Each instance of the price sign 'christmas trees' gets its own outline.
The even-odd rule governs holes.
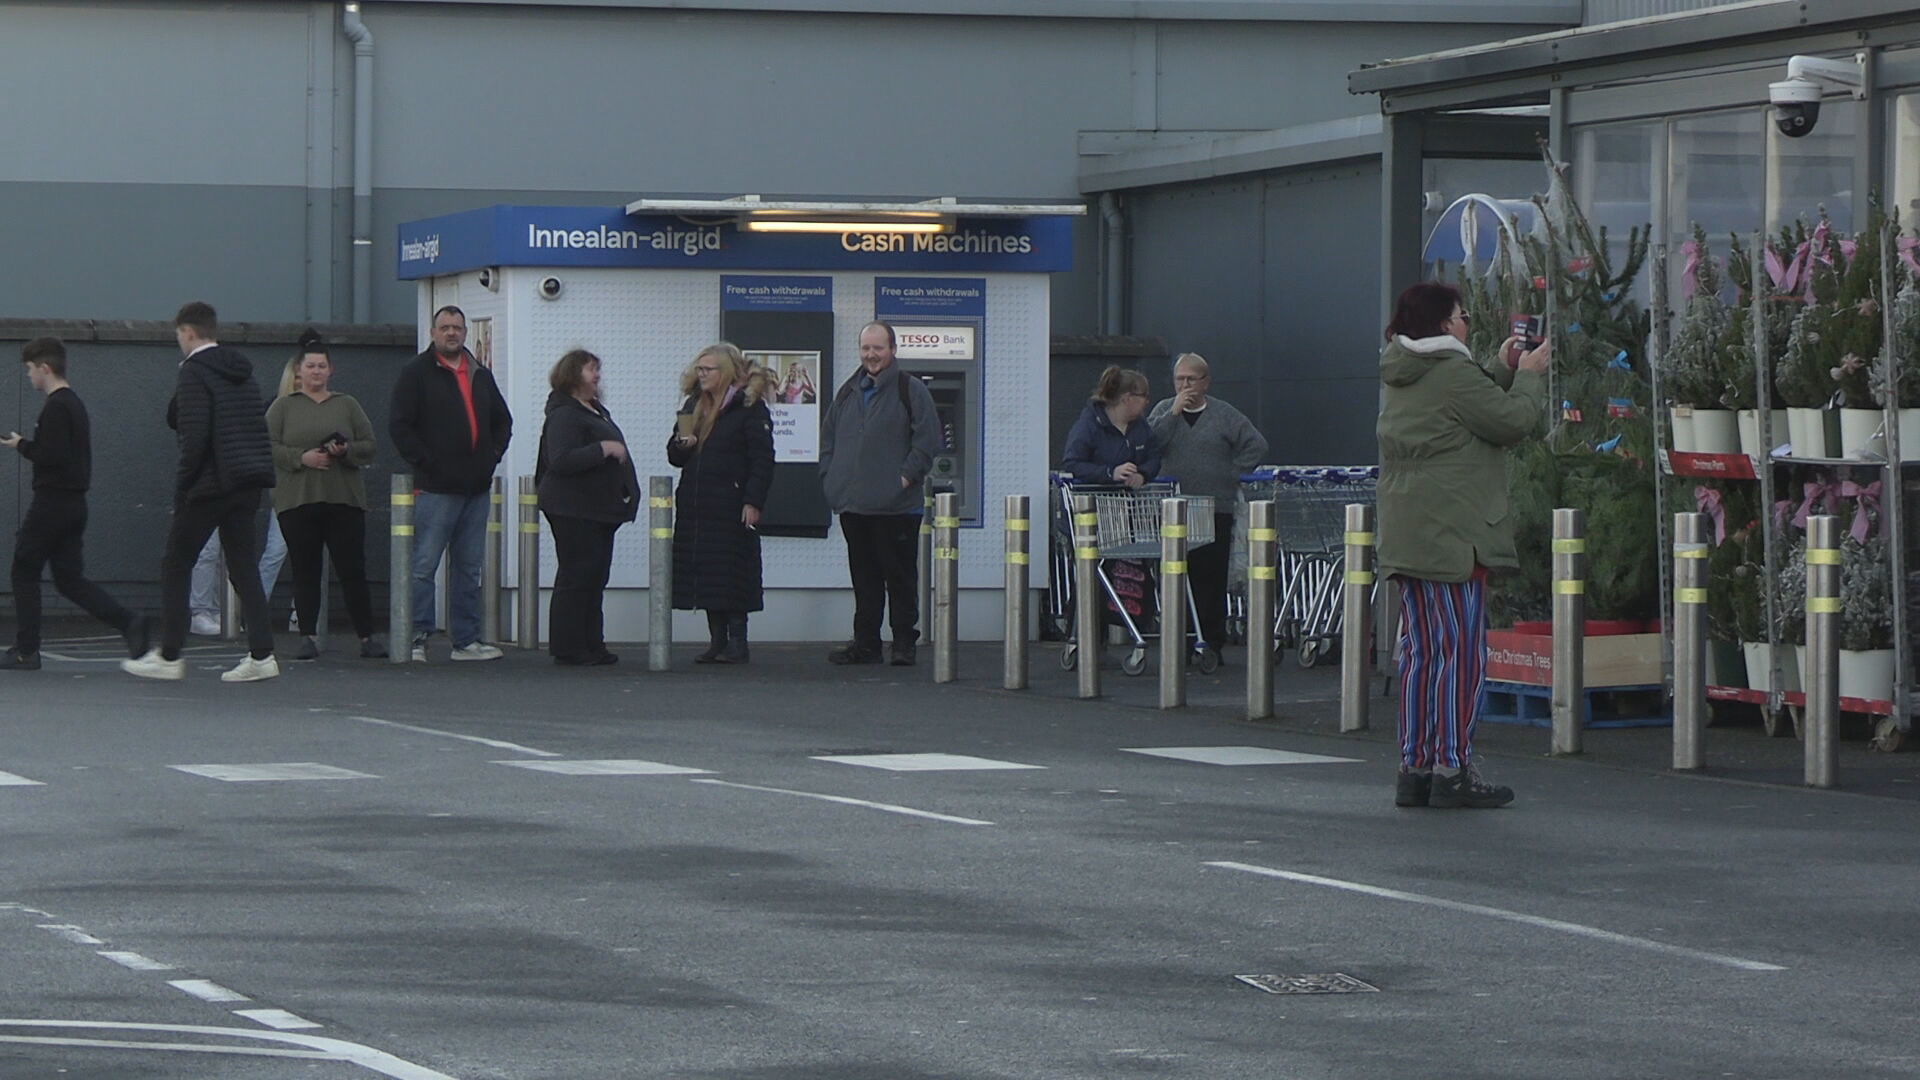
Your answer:
[[[1475,355],[1493,363],[1516,315],[1548,315],[1547,334],[1554,352],[1545,438],[1519,446],[1508,457],[1510,513],[1514,521],[1520,570],[1497,579],[1489,601],[1495,625],[1550,616],[1551,512],[1555,507],[1575,507],[1585,512],[1588,562],[1587,611],[1594,620],[1650,620],[1659,614],[1652,391],[1645,349],[1651,319],[1633,294],[1646,262],[1649,229],[1632,228],[1617,262],[1605,228],[1595,230],[1567,190],[1564,167],[1548,159],[1549,193],[1538,199],[1540,234],[1512,239],[1503,231],[1491,273],[1461,273],[1459,280],[1472,326],[1470,345]]]

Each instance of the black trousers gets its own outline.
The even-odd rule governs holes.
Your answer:
[[[325,556],[331,556],[333,570],[341,582],[351,623],[358,638],[369,638],[375,630],[365,567],[365,511],[357,507],[335,503],[312,503],[290,508],[278,514],[292,576],[295,605],[302,635],[312,636],[317,633],[319,612],[326,583],[324,579]]]
[[[41,581],[42,571],[51,564],[53,582],[58,592],[93,616],[124,634],[132,626],[133,614],[83,575],[83,537],[89,514],[84,493],[37,491],[19,528],[11,571],[18,625],[17,650],[23,653],[37,652],[41,644],[42,614]]]
[[[843,512],[839,519],[846,542],[855,604],[853,640],[856,644],[877,649],[881,643],[880,630],[884,613],[888,616],[895,644],[913,644],[919,639],[917,555],[921,518],[917,515],[872,515]]]
[[[161,565],[161,657],[170,660],[178,659],[188,632],[190,578],[193,567],[208,538],[218,531],[229,580],[241,601],[251,656],[262,660],[274,653],[268,606],[259,576],[256,518],[262,499],[262,489],[250,489],[206,500],[181,502],[174,509]]]
[[[1217,650],[1226,643],[1226,596],[1235,515],[1231,513],[1215,513],[1216,540],[1209,545],[1191,550],[1188,554],[1189,583],[1198,613],[1199,629],[1206,642]]]
[[[549,614],[549,652],[553,657],[581,661],[605,652],[603,597],[610,575],[615,535],[620,524],[548,513],[547,517],[553,537],[557,567]]]

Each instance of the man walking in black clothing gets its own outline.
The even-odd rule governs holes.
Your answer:
[[[18,625],[16,645],[0,655],[0,670],[36,670],[40,668],[42,571],[51,563],[53,581],[59,593],[125,636],[131,657],[148,651],[149,619],[136,616],[84,576],[83,537],[88,515],[86,496],[90,481],[90,429],[87,409],[66,380],[66,350],[58,338],[42,337],[25,344],[21,356],[29,382],[47,397],[31,439],[12,431],[0,441],[32,463],[32,501],[19,529],[11,571]]]
[[[264,490],[275,486],[275,472],[261,398],[248,358],[216,343],[217,317],[213,307],[198,301],[183,305],[175,319],[176,339],[184,356],[167,419],[176,432],[179,450],[173,513],[161,567],[161,644],[146,655],[121,663],[124,671],[144,678],[174,680],[185,678],[185,666],[180,656],[188,630],[190,573],[207,538],[218,530],[231,584],[239,595],[248,632],[250,655],[220,677],[227,682],[251,682],[279,676],[266,600],[259,577],[256,520]]]

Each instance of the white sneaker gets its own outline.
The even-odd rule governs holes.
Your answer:
[[[260,681],[279,677],[280,669],[276,658],[271,655],[263,659],[258,659],[248,656],[232,669],[221,674],[221,681],[230,683]]]
[[[151,679],[175,681],[185,678],[185,665],[182,659],[167,660],[162,657],[158,649],[151,649],[144,655],[136,659],[123,660],[120,665],[123,671],[134,676]]]
[[[423,638],[414,641],[411,646],[410,657],[411,662],[422,663],[428,662],[426,642]]]
[[[206,614],[197,614],[192,616],[190,626],[190,633],[195,636],[218,637],[221,633],[221,621],[216,615]]]
[[[476,641],[464,646],[456,648],[451,652],[451,659],[455,661],[484,661],[498,659],[503,656],[503,652],[497,647],[481,641]]]

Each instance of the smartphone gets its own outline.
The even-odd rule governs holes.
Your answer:
[[[1537,348],[1545,341],[1546,317],[1542,315],[1515,314],[1511,317],[1510,328],[1511,336],[1516,338],[1521,352],[1527,352]]]

